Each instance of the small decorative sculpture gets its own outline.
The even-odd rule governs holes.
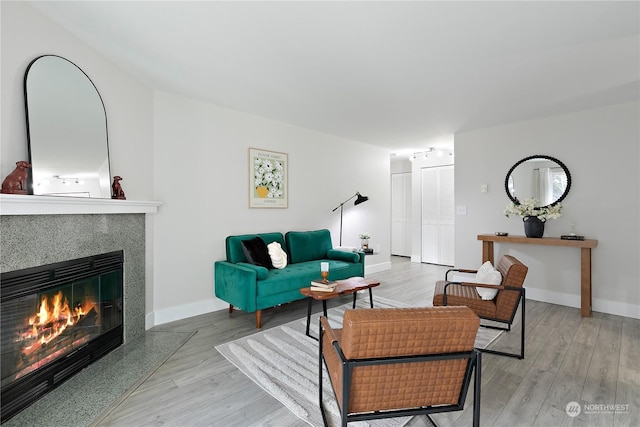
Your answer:
[[[28,173],[27,169],[31,168],[31,164],[26,161],[18,161],[16,164],[16,169],[7,176],[3,182],[1,188],[1,193],[10,194],[21,194],[25,195],[28,194],[27,187],[27,179]]]
[[[114,178],[112,186],[112,199],[118,199],[125,200],[126,198],[125,194],[120,184],[120,180],[124,179],[119,176],[114,176]]]

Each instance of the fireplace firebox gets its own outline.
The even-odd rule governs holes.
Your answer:
[[[0,355],[2,423],[56,387],[76,373],[123,343],[123,250],[109,253],[21,270],[3,273],[1,277]]]

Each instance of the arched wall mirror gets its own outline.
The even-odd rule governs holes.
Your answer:
[[[53,55],[47,55],[36,58],[26,69],[24,83],[27,131],[32,180],[32,194],[101,198],[111,198],[106,112],[102,99],[95,85],[81,69],[66,59]]]
[[[553,157],[544,155],[532,155],[517,162],[508,172],[505,179],[505,189],[510,200],[516,204],[527,199],[537,199],[540,207],[552,205],[561,202],[567,195],[571,186],[571,176],[567,167],[559,160]]]

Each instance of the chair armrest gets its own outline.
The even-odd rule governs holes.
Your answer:
[[[503,286],[502,289],[507,290],[511,290],[516,291],[522,293],[526,292],[524,287]]]
[[[495,285],[483,283],[467,282],[449,282],[447,283],[462,285],[460,286],[473,287],[478,287],[496,289],[505,289],[508,288],[502,285]]]
[[[525,289],[522,287],[517,287],[501,285],[494,285],[481,283],[465,282],[460,282],[446,281],[443,292],[443,305],[446,306],[447,304],[447,290],[448,286],[453,284],[468,287],[478,287],[495,289],[502,290],[510,290],[514,291],[519,292],[523,299],[525,294]]]
[[[337,342],[338,341],[334,331],[330,325],[327,318],[325,316],[321,316],[320,319],[320,326],[331,343]]]
[[[451,285],[458,285],[468,287],[472,287],[474,288],[479,287],[495,289],[503,290],[509,288],[502,285],[494,285],[478,283],[468,282],[460,282],[446,281],[443,291],[443,305],[446,306],[447,304],[447,288]]]
[[[482,283],[466,282],[447,282],[447,284],[457,284],[462,286],[473,287],[479,287],[495,289],[504,290],[511,290],[521,292],[525,289],[522,287],[517,287],[501,285],[494,285]],[[446,291],[446,284],[445,286],[445,293]]]
[[[449,281],[448,276],[450,272],[470,273],[477,273],[478,270],[466,269],[450,269],[446,271],[445,276],[445,281]]]
[[[336,369],[347,360],[342,350],[341,345],[334,330],[330,325],[328,320],[325,316],[321,316],[319,320],[319,338],[320,360],[324,359],[327,368],[330,372]]]

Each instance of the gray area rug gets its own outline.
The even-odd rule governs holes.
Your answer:
[[[324,426],[318,403],[318,341],[305,336],[306,317],[278,327],[256,333],[215,347],[220,353],[252,380],[284,405],[297,416],[312,426]],[[333,393],[326,369],[323,378],[324,402],[330,426],[340,425],[339,409]],[[485,328],[480,328],[476,341],[476,347],[485,348],[503,332]],[[349,424],[355,426],[402,426],[409,421],[411,417],[404,417]],[[328,316],[331,326],[340,328],[344,310],[353,307],[350,303],[339,307],[328,309]],[[374,308],[388,308],[407,307],[407,305],[384,298],[374,296]],[[318,324],[320,313],[311,317],[311,335],[318,337]],[[361,297],[357,303],[357,308],[369,308],[369,298]]]

